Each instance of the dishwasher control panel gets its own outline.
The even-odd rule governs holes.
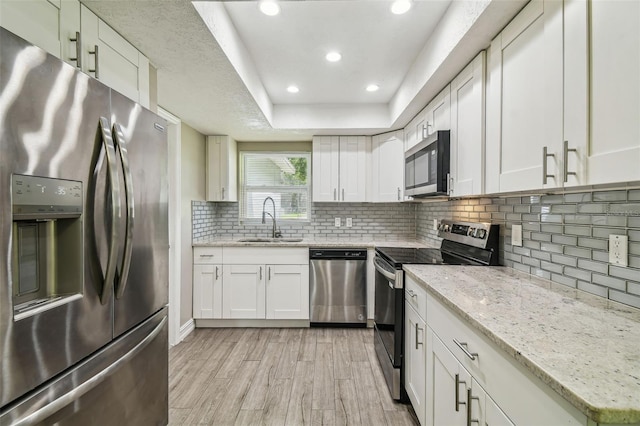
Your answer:
[[[310,259],[342,259],[346,260],[348,259],[363,260],[367,260],[367,249],[354,248],[340,249],[322,249],[310,248]]]

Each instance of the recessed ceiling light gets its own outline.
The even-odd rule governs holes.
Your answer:
[[[379,90],[379,86],[375,84],[369,84],[366,88],[367,91],[370,92],[374,92],[378,90]]]
[[[262,0],[259,4],[260,10],[265,14],[269,16],[274,16],[278,14],[279,14],[280,10],[279,4],[274,0]]]
[[[298,87],[294,85],[289,85],[291,86],[287,87],[287,91],[290,93],[297,93],[299,92],[299,88]]]
[[[395,0],[392,5],[391,8],[392,13],[397,14],[403,14],[407,12],[411,7],[411,1],[409,0]]]
[[[335,51],[334,51],[327,53],[326,58],[327,61],[331,62],[335,62],[340,61],[342,57],[340,53]]]

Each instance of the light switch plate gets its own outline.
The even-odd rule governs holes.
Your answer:
[[[352,227],[352,218],[346,218],[346,227]]]
[[[522,225],[512,225],[511,234],[511,243],[513,246],[517,246],[521,247],[523,245],[522,236]]]
[[[438,221],[437,219],[433,219],[433,230],[438,230]]]
[[[334,220],[334,223],[335,227],[340,227],[341,225],[341,219],[340,217],[336,217]]]
[[[628,236],[624,235],[613,235],[609,235],[609,263],[612,264],[625,267],[628,266]]]

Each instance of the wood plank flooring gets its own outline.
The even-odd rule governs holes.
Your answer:
[[[372,329],[309,328],[305,329],[197,329],[178,345],[169,350],[169,426],[202,425],[368,425],[415,426],[417,422],[410,408],[391,399],[374,352]]]

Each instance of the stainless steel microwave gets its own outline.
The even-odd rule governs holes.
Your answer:
[[[416,197],[423,197],[449,194],[450,158],[450,131],[437,131],[413,147],[409,150],[405,152],[405,195]]]

